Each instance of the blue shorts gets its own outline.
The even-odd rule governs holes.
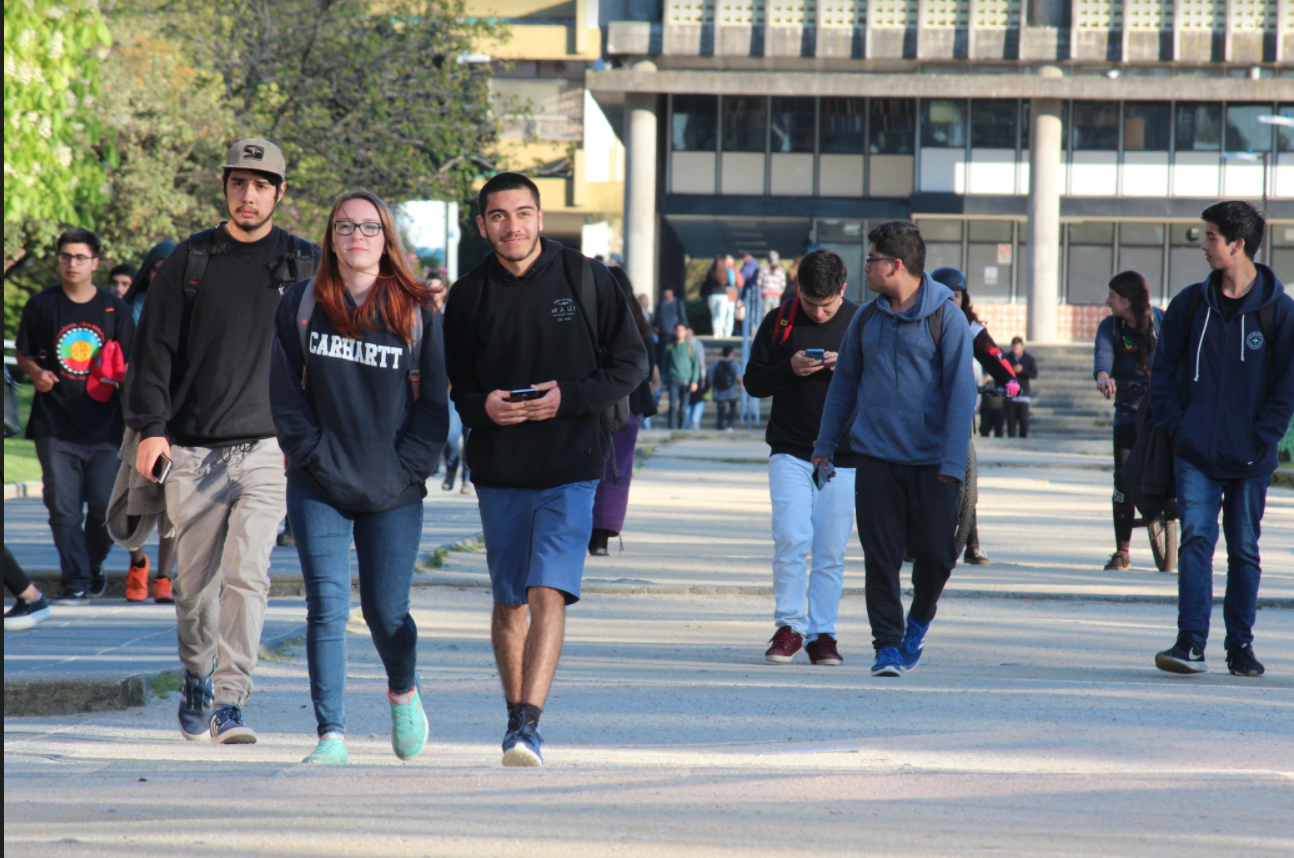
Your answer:
[[[578,601],[585,558],[592,532],[592,514],[597,481],[582,481],[544,489],[505,488],[477,485],[476,489],[481,516],[494,601],[503,606],[520,606],[528,603],[529,587],[546,587],[562,591],[568,605]]]

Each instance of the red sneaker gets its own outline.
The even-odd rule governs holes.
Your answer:
[[[803,636],[795,631],[789,626],[780,626],[771,639],[772,646],[765,652],[765,660],[770,663],[787,663],[791,662],[795,654],[799,652],[803,645]]]
[[[150,561],[145,555],[142,565],[130,565],[126,575],[125,598],[128,602],[145,602],[148,597],[148,579],[150,568]]]
[[[155,604],[173,604],[174,600],[170,578],[159,577],[154,580],[152,592]]]
[[[806,644],[805,649],[813,665],[840,666],[844,661],[837,649],[837,642],[831,634],[820,634],[815,640]]]

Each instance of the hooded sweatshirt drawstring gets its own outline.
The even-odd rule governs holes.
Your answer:
[[[1244,316],[1242,313],[1241,318],[1241,327],[1240,350],[1240,358],[1243,363],[1245,360],[1245,329]]]
[[[1197,354],[1195,368],[1194,382],[1199,382],[1199,372],[1200,358],[1202,351],[1204,341],[1204,337],[1207,330],[1207,326],[1211,315],[1211,308],[1206,307],[1206,319],[1202,328],[1197,349]]]

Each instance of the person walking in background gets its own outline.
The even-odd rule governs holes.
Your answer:
[[[840,350],[814,449],[813,467],[829,467],[845,431],[857,456],[856,491],[857,523],[865,556],[866,600],[876,654],[873,676],[896,676],[917,666],[939,597],[957,560],[955,539],[959,486],[966,473],[976,386],[969,325],[948,289],[924,272],[925,244],[915,224],[893,220],[869,232],[870,251],[865,260],[869,288],[879,296],[855,314]],[[905,550],[913,552],[913,600],[904,626],[900,576]],[[802,288],[808,290],[808,280],[802,267]]]
[[[60,284],[33,295],[24,306],[16,338],[17,365],[31,378],[34,392],[25,436],[34,441],[42,473],[43,497],[61,569],[60,604],[81,605],[104,594],[108,583],[103,565],[113,544],[106,528],[107,511],[119,464],[117,454],[125,431],[120,390],[136,329],[127,305],[117,296],[96,287],[92,278],[100,262],[101,240],[87,229],[70,228],[58,236],[56,248]]]
[[[688,398],[688,405],[685,428],[696,431],[700,429],[707,396],[710,392],[710,380],[707,365],[704,343],[700,339],[692,328],[688,328],[687,335],[693,357],[698,366],[698,379],[697,386],[690,391]]]
[[[163,262],[169,257],[176,247],[176,243],[168,238],[154,245],[145,256],[141,266],[137,271],[127,292],[122,298],[130,308],[134,321],[138,323],[146,302],[147,294]]]
[[[728,310],[728,288],[733,283],[735,274],[729,266],[728,261],[722,256],[716,256],[712,266],[706,276],[701,288],[701,297],[706,301],[710,314],[713,335],[717,337],[728,336],[724,333]],[[683,324],[687,325],[686,319]]]
[[[1161,670],[1186,674],[1203,673],[1213,599],[1213,560],[1220,512],[1227,551],[1227,579],[1223,611],[1227,668],[1235,676],[1257,677],[1266,672],[1253,651],[1253,631],[1261,571],[1258,545],[1267,492],[1277,465],[1277,445],[1294,417],[1294,302],[1270,267],[1253,261],[1266,232],[1266,219],[1250,202],[1228,201],[1205,208],[1203,251],[1211,272],[1203,282],[1185,288],[1174,297],[1163,320],[1159,345],[1155,348],[1150,376],[1150,395],[1155,424],[1172,435],[1177,499],[1182,522],[1178,582],[1178,636],[1172,647],[1155,655]]]
[[[117,297],[124,299],[129,290],[138,271],[133,266],[127,263],[123,263],[116,266],[109,272],[108,285],[108,291]]]
[[[367,191],[344,194],[335,203],[327,221],[318,273],[286,290],[276,313],[270,395],[277,440],[287,459],[287,507],[301,564],[307,603],[307,663],[319,742],[304,763],[343,764],[349,760],[345,737],[346,628],[351,600],[350,544],[355,542],[363,617],[386,672],[394,754],[405,760],[418,754],[426,744],[428,721],[420,694],[416,665],[417,628],[409,612],[409,593],[420,542],[426,486],[449,430],[441,314],[434,309],[432,291],[418,281],[406,262],[393,215],[385,203]]]
[[[741,366],[734,356],[734,346],[727,345],[722,348],[722,356],[711,372],[712,396],[717,412],[716,430],[722,432],[732,432],[737,424],[742,386]]]
[[[668,429],[686,429],[690,403],[690,394],[698,389],[701,379],[702,367],[696,356],[688,327],[680,324],[675,327],[671,345],[667,351],[662,374],[665,381],[669,408]]]
[[[769,663],[789,663],[803,646],[814,665],[836,666],[843,663],[835,636],[844,575],[844,557],[853,523],[856,460],[847,436],[833,450],[836,471],[829,480],[827,470],[816,473],[812,460],[823,412],[841,347],[858,306],[844,298],[847,275],[845,263],[837,254],[822,249],[806,256],[802,268],[802,289],[796,300],[763,319],[753,343],[746,374],[746,389],[753,397],[774,399],[765,437],[770,448],[769,488],[772,504],[774,620],[775,631],[764,657]]]
[[[764,316],[778,308],[782,302],[782,298],[787,286],[787,275],[780,263],[780,256],[776,250],[770,250],[768,254],[768,261],[766,265],[762,265],[759,270],[757,287],[760,293]]]
[[[1036,361],[1025,350],[1023,338],[1017,336],[1012,338],[1011,351],[1008,360],[1017,380],[1020,385],[1020,393],[1009,399],[1004,403],[1008,437],[1028,438],[1030,398],[1030,381],[1038,376]]]
[[[999,438],[1005,437],[1005,424],[1004,399],[1001,394],[991,391],[985,391],[981,396],[979,409],[980,419],[979,435],[986,438],[992,435]],[[981,380],[982,385],[987,386],[993,385],[995,381],[992,376],[985,374]]]
[[[492,177],[479,191],[477,227],[494,251],[453,286],[445,313],[446,359],[454,401],[472,435],[468,453],[477,492],[494,604],[490,634],[508,711],[502,761],[505,766],[542,766],[539,720],[561,655],[567,606],[578,601],[597,485],[613,452],[606,410],[636,389],[648,375],[648,357],[627,300],[604,266],[541,236],[543,219],[538,187],[526,176],[505,172]]]
[[[649,361],[649,375],[629,396],[630,420],[621,428],[611,435],[612,452],[596,491],[593,510],[593,529],[589,544],[589,555],[594,556],[609,556],[609,540],[620,535],[623,530],[633,473],[636,443],[641,423],[657,413],[656,400],[651,387],[656,368],[653,350],[650,345],[651,328],[641,306],[633,297],[632,285],[627,274],[621,266],[609,270],[626,297],[638,330],[643,339]]]
[[[285,515],[284,457],[276,441],[269,386],[274,323],[282,290],[315,272],[319,249],[274,225],[274,214],[286,191],[286,166],[281,150],[269,140],[254,138],[232,144],[221,170],[228,222],[189,237],[166,259],[150,287],[127,383],[128,425],[142,436],[135,464],[140,474],[150,479],[160,458],[174,464],[165,485],[167,512],[175,526],[177,563],[173,583],[180,660],[186,667],[177,717],[186,740],[245,745],[257,740],[242,711],[251,695],[270,583],[268,570],[278,524]]]
[[[1112,506],[1116,548],[1105,565],[1105,570],[1129,570],[1131,538],[1136,511],[1125,484],[1122,469],[1137,439],[1136,415],[1147,393],[1153,356],[1158,341],[1162,318],[1161,310],[1150,305],[1149,288],[1143,276],[1134,270],[1115,275],[1109,283],[1106,304],[1112,313],[1099,323],[1095,338],[1093,375],[1098,390],[1108,399],[1114,397],[1113,454],[1114,461]]]

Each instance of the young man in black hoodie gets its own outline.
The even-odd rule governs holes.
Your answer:
[[[821,488],[815,482],[812,454],[840,346],[858,306],[843,297],[847,272],[843,260],[835,253],[820,249],[804,257],[799,270],[799,297],[765,316],[756,335],[744,379],[747,391],[756,398],[774,397],[766,438],[770,447],[769,484],[773,510],[772,529],[775,545],[773,564],[776,631],[764,656],[769,663],[789,663],[803,646],[813,664],[835,666],[842,664],[834,634],[843,585],[844,558],[853,524],[855,479],[854,456],[846,437],[834,455],[835,476]],[[812,569],[806,579],[805,569],[812,553]]]
[[[248,139],[232,145],[222,170],[229,221],[182,242],[158,270],[141,317],[127,384],[127,424],[141,435],[135,466],[142,475],[152,477],[160,457],[171,459],[172,469],[164,483],[168,513],[176,529],[177,566],[173,580],[180,658],[186,670],[179,709],[180,727],[186,739],[222,743],[253,743],[256,734],[244,724],[241,710],[250,696],[269,588],[269,557],[285,507],[284,457],[276,441],[269,399],[270,360],[274,321],[282,288],[313,273],[319,249],[273,225],[273,213],[285,190],[285,163],[279,147],[264,139]],[[206,251],[205,270],[198,262]]]
[[[489,180],[479,193],[478,229],[495,251],[460,279],[451,290],[445,313],[446,364],[454,402],[470,434],[466,454],[477,489],[493,592],[492,641],[508,709],[503,765],[541,766],[539,718],[560,656],[566,606],[578,600],[585,553],[591,536],[594,495],[612,447],[605,410],[635,389],[647,376],[649,359],[626,300],[604,266],[541,236],[543,217],[538,189],[530,179],[517,173],[502,173]]]

